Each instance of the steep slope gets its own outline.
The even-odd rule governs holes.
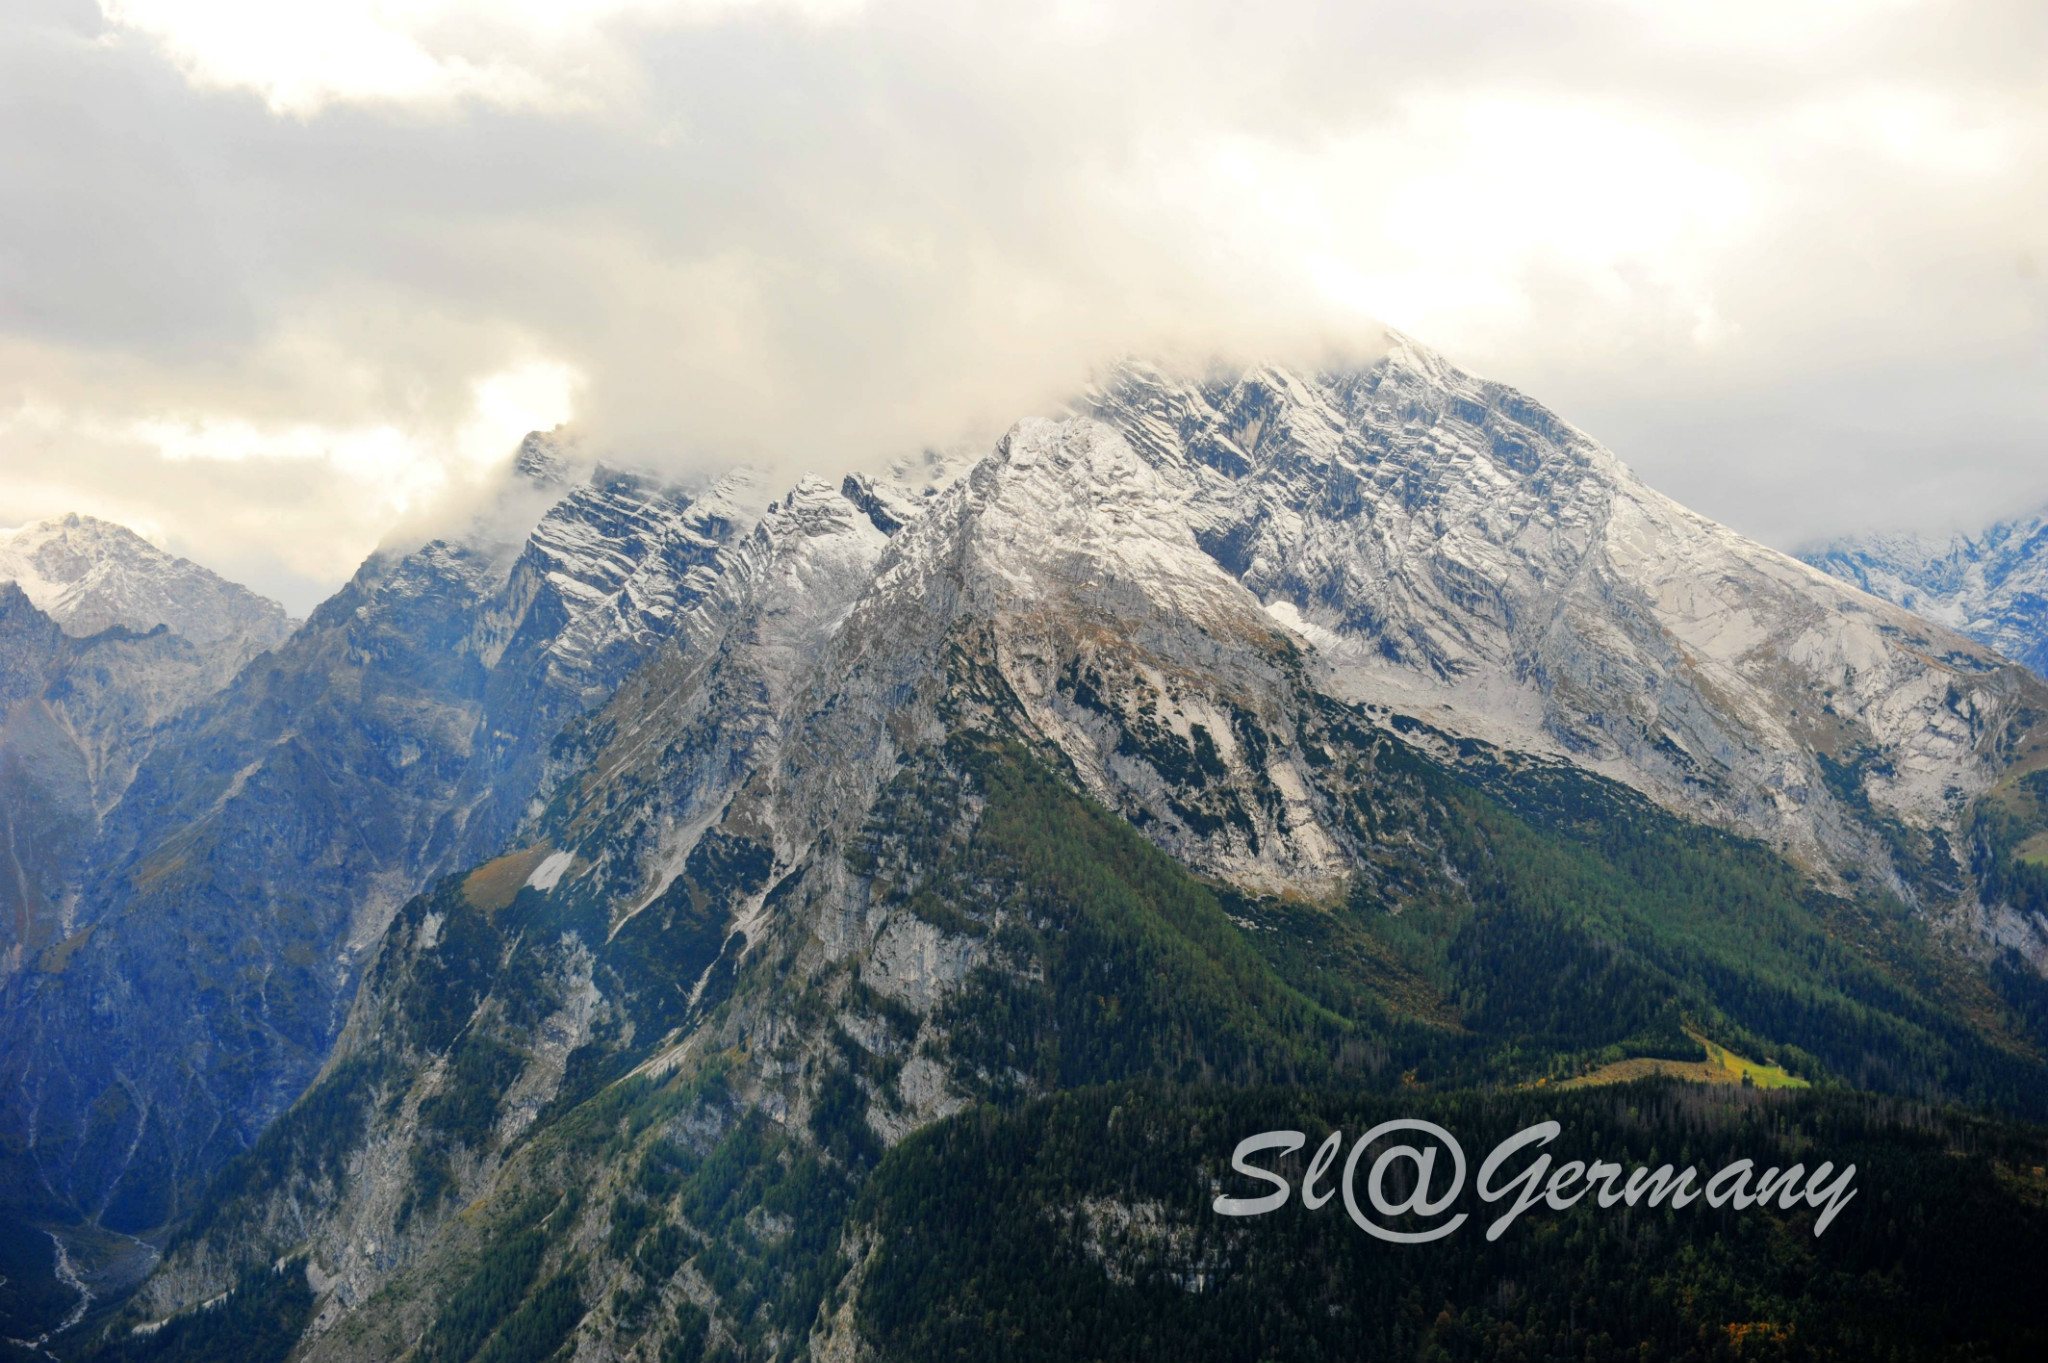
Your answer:
[[[213,1186],[129,1320],[162,1320],[225,1291],[304,1281],[302,1358],[545,1358],[572,1341],[578,1357],[855,1356],[912,1336],[864,1287],[902,1215],[861,1198],[889,1149],[920,1128],[993,1131],[981,1101],[1014,1108],[1078,1086],[1139,1081],[1237,1089],[1280,1080],[1383,1092],[1531,1083],[1623,1057],[1697,1049],[1688,1026],[1813,1079],[2043,1111],[2040,982],[1958,960],[1885,893],[1836,894],[1766,845],[1683,817],[1595,771],[1559,737],[1583,706],[1543,720],[1547,674],[1495,671],[1538,703],[1483,711],[1539,751],[1493,745],[1452,724],[1504,629],[1440,591],[1381,669],[1352,651],[1364,610],[1316,624],[1313,598],[1284,611],[1254,589],[1260,553],[1230,561],[1231,474],[1086,419],[1022,422],[992,455],[908,522],[863,506],[863,488],[802,487],[764,520],[719,599],[557,748],[567,772],[511,853],[437,884],[392,919],[331,1064],[310,1092]],[[1590,575],[1652,581],[1604,502],[1596,519],[1542,510],[1516,542],[1601,547]],[[1748,569],[1787,594],[1804,583],[1851,621],[1879,608],[1758,550]],[[1906,713],[1928,668],[1982,678],[1997,722],[2009,668],[1974,650],[1959,664],[1894,665]],[[1756,706],[1769,640],[1805,641],[1811,618],[1717,664]],[[1612,640],[1644,649],[1676,606],[1613,589],[1606,601],[1651,612]],[[1689,518],[1663,530],[1699,556],[1735,551]],[[1747,742],[1753,712],[1718,694],[1698,703]],[[1982,790],[2004,775],[1967,744],[1950,765]],[[1374,680],[1428,705],[1430,722],[1355,689]],[[1317,529],[1299,510],[1269,517],[1283,550]],[[1405,383],[1395,362],[1324,384]],[[1440,564],[1394,585],[1415,594],[1453,574]],[[1604,487],[1624,479],[1573,443]]]
[[[286,644],[249,665],[231,686],[163,734],[96,841],[90,880],[64,940],[47,948],[8,983],[0,1058],[11,1195],[59,1205],[137,1231],[174,1216],[206,1173],[249,1142],[316,1072],[344,1018],[360,964],[394,908],[436,875],[494,852],[544,780],[548,744],[567,721],[605,698],[716,583],[722,549],[745,532],[754,514],[744,481],[699,496],[648,477],[602,469],[572,488],[546,442],[528,442],[507,495],[514,504],[554,502],[529,534],[506,540],[485,516],[467,536],[373,559]]]
[[[1978,644],[1855,590],[1692,513],[1640,484],[1611,454],[1514,390],[1475,379],[1397,335],[1386,359],[1361,371],[1311,376],[1270,369],[1190,383],[1138,364],[1124,367],[1082,405],[1123,432],[1147,459],[1189,483],[1182,497],[1199,542],[1279,620],[1315,646],[1322,685],[1333,694],[1426,717],[1436,725],[1523,751],[1552,753],[1634,786],[1674,811],[1768,840],[1835,884],[1873,874],[1904,900],[2048,962],[2048,923],[2034,906],[1980,893],[1971,876],[1971,806],[1995,787],[2045,760],[2036,728],[2048,705],[2041,681]]]
[[[144,635],[118,625],[82,639],[66,633],[11,582],[0,582],[0,786],[0,980],[18,974],[27,958],[69,933],[77,911],[80,886],[106,808],[117,800],[169,721],[216,690],[218,659],[161,625]]]
[[[0,532],[0,579],[14,579],[31,601],[74,636],[86,637],[119,625],[142,634],[162,624],[203,650],[220,655],[220,685],[255,654],[284,640],[294,624],[281,606],[190,561],[166,553],[125,527],[76,513]]]
[[[886,537],[863,506],[873,489],[853,479],[842,492],[810,480],[767,509],[757,527],[734,546],[716,592],[604,709],[566,735],[561,750],[591,753],[587,775],[558,794],[549,822],[584,826],[586,857],[543,841],[445,881],[392,922],[322,1081],[213,1192],[186,1236],[198,1254],[161,1274],[160,1299],[238,1265],[252,1244],[281,1240],[313,1247],[335,1319],[364,1301],[497,1174],[504,1158],[545,1108],[587,1095],[609,1065],[674,1029],[703,999],[690,983],[709,971],[728,935],[717,890],[749,882],[757,872],[751,849],[728,829],[706,836],[738,785],[777,753],[792,680],[811,665],[869,579]],[[262,1175],[313,1178],[297,1211],[271,1201]],[[532,920],[531,907],[558,899],[601,909],[570,909],[572,927]],[[304,1141],[321,1150],[310,1170],[269,1152]],[[606,863],[620,882],[609,900],[590,893]],[[366,1101],[386,1115],[365,1129]],[[565,879],[585,893],[553,895]]]
[[[1836,540],[1802,552],[1803,560],[1876,595],[1966,635],[2048,676],[2048,510],[1991,526],[1976,536],[1956,535],[1942,542],[1911,534],[1882,534]]]
[[[116,804],[169,721],[221,688],[254,656],[281,643],[294,624],[280,606],[183,559],[166,554],[123,527],[73,515],[0,533],[0,665],[7,673],[0,709],[0,925],[0,980],[19,973],[27,957],[69,933],[89,853],[103,816]]]
[[[74,642],[12,582],[0,583],[0,743],[0,835],[5,835],[0,860],[0,978],[20,971],[25,951],[39,949],[61,933],[62,912],[97,824],[90,777],[82,755],[50,711],[47,698],[73,659]]]
[[[226,685],[251,658],[281,643],[296,625],[281,606],[192,562],[163,552],[125,527],[75,514],[0,532],[0,582],[9,581],[70,639],[99,641],[91,663],[69,667],[62,683],[52,679],[49,716],[84,762],[95,808],[103,813],[117,802],[165,721]]]

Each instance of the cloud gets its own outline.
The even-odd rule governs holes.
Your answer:
[[[1678,497],[1778,543],[1882,521],[1977,517],[2048,496],[2038,452],[2048,374],[2046,17],[2035,4],[1856,4],[1779,0],[1733,12],[1631,0],[1457,0],[1441,5],[1313,3],[810,4],[424,0],[257,6],[206,0],[25,0],[0,22],[0,522],[77,508],[152,520],[170,544],[309,603],[418,500],[473,476],[505,385],[532,385],[610,456],[698,469],[736,460],[827,470],[993,433],[1071,392],[1094,365],[1125,350],[1309,355],[1369,341],[1382,317],[1556,406]]]
[[[308,4],[280,4],[262,0],[100,0],[100,13],[116,30],[146,35],[197,85],[254,91],[276,115],[311,116],[336,103],[383,103],[445,109],[467,102],[503,107],[580,108],[599,101],[602,80],[628,70],[600,33],[622,20],[655,23],[711,22],[753,8],[819,21],[857,12],[860,0],[329,0]]]
[[[335,428],[307,422],[265,423],[234,416],[180,413],[110,421],[89,409],[56,407],[31,401],[0,415],[0,444],[11,456],[0,476],[0,503],[60,506],[115,520],[245,578],[264,580],[301,613],[354,570],[366,552],[396,526],[444,525],[451,506],[467,507],[495,494],[506,455],[528,431],[552,429],[571,419],[579,376],[559,363],[532,361],[476,382],[470,412],[451,429],[372,425]]]

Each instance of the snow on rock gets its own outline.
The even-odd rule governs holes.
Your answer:
[[[1880,841],[1830,790],[1823,761],[1848,769],[1875,809],[1922,827],[1952,830],[1968,801],[2000,777],[2010,726],[2048,699],[2040,683],[1978,644],[1861,593],[1689,511],[1643,485],[1610,452],[1516,391],[1471,377],[1398,334],[1385,358],[1365,368],[1317,375],[1259,366],[1235,375],[1189,379],[1128,362],[1077,405],[1117,429],[1160,471],[1159,488],[1185,497],[1178,512],[1204,550],[1314,652],[1325,688],[1512,748],[1558,754],[1637,787],[1674,810],[1771,840],[1822,872],[1884,860]]]
[[[554,851],[541,861],[526,882],[527,886],[544,893],[552,891],[573,862],[575,855],[573,851]]]
[[[281,641],[295,625],[282,606],[183,558],[166,553],[123,526],[76,513],[0,532],[0,580],[13,578],[34,603],[73,636],[86,637],[118,624],[143,634],[162,624],[206,650],[226,645],[232,658],[229,675],[252,655]]]
[[[848,605],[867,583],[889,539],[866,508],[824,479],[808,478],[762,511],[755,526],[720,552],[711,589],[677,626],[674,639],[621,686],[600,713],[601,748],[574,754],[576,782],[565,801],[528,832],[578,844],[599,866],[595,882],[628,899],[627,920],[668,887],[703,834],[750,775],[772,760],[781,744],[794,689],[844,622]]]
[[[1842,539],[1803,552],[1804,560],[1869,592],[1966,635],[2048,676],[2048,508],[2030,515],[1995,524],[1976,536],[1957,534],[1944,542],[1901,532]]]

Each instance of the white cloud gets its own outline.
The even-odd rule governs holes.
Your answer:
[[[574,415],[574,397],[585,380],[569,365],[547,360],[535,360],[480,380],[474,386],[475,414],[458,432],[454,447],[473,469],[485,470],[502,460],[527,432],[552,429],[570,422]]]
[[[1768,55],[1804,55],[1823,44],[1832,44],[1888,25],[1913,12],[1963,8],[1941,0],[1717,0],[1712,4],[1686,3],[1682,0],[1593,0],[1596,10],[1628,15],[1662,40],[1687,46]]]
[[[0,448],[13,449],[28,466],[34,450],[60,450],[79,464],[109,458],[133,475],[138,458],[166,466],[197,466],[198,479],[230,493],[227,502],[172,528],[140,502],[109,490],[96,496],[50,478],[0,479],[0,502],[23,507],[15,521],[77,509],[120,521],[179,548],[192,521],[219,518],[242,531],[269,530],[269,549],[297,576],[331,581],[347,574],[400,520],[425,514],[449,499],[467,502],[504,466],[525,434],[569,423],[581,377],[569,366],[549,360],[533,360],[474,381],[470,411],[453,429],[385,424],[337,427],[308,422],[265,423],[228,413],[161,413],[117,422],[31,397],[0,418]],[[264,488],[282,491],[293,505],[261,514],[258,497]]]
[[[1994,107],[1971,107],[1978,102],[1948,92],[1897,85],[1878,85],[1850,89],[1800,108],[1790,121],[1790,129],[1806,144],[1846,152],[1871,153],[1891,159],[1906,168],[1938,178],[1995,176],[2014,165],[2016,126],[2025,123],[2025,111]]]
[[[1726,253],[1740,245],[1755,216],[1755,196],[1745,168],[1719,158],[1721,147],[1692,145],[1674,129],[1585,104],[1433,92],[1404,100],[1387,124],[1302,146],[1272,139],[1229,138],[1177,172],[1187,180],[1170,192],[1248,255],[1283,256],[1332,301],[1453,349],[1497,351],[1555,324],[1532,295],[1538,281],[1568,275],[1584,292],[1582,328],[1622,328],[1646,312],[1665,317],[1679,343],[1716,345],[1730,334],[1714,298],[1714,282]]]
[[[2048,11],[2033,0],[1731,0],[1732,8],[1645,0],[1466,0],[1446,6],[1325,0],[1069,0],[1044,8],[971,0],[498,0],[107,0],[81,23],[73,0],[18,0],[0,13],[0,222],[0,412],[31,398],[64,420],[0,428],[0,519],[122,505],[185,545],[314,592],[395,517],[571,406],[594,452],[693,467],[734,459],[834,468],[997,429],[1069,392],[1093,362],[1128,349],[1318,352],[1385,319],[1556,406],[1677,496],[1776,541],[1923,513],[1966,518],[2047,496],[2037,446],[2048,410]]]
[[[154,417],[133,421],[122,433],[170,461],[322,460],[340,474],[374,488],[386,507],[397,513],[415,509],[423,498],[442,492],[453,479],[473,479],[504,463],[525,433],[562,426],[573,417],[573,394],[583,381],[572,367],[553,361],[537,360],[475,381],[472,415],[451,435],[381,425],[339,429],[308,423],[265,425],[229,415]],[[46,426],[64,419],[42,405],[25,405],[18,420],[35,420]]]
[[[556,93],[549,83],[516,63],[492,56],[477,62],[460,54],[439,54],[429,49],[423,31],[436,17],[437,5],[376,2],[296,4],[262,0],[102,0],[102,13],[111,24],[149,36],[196,82],[215,87],[248,89],[260,94],[275,113],[310,114],[336,100],[449,103],[468,98],[512,106],[544,102]]]
[[[100,0],[101,15],[115,28],[148,36],[197,84],[258,93],[275,113],[309,117],[338,102],[448,107],[470,101],[509,108],[572,108],[591,103],[622,64],[604,31],[615,24],[707,23],[749,10],[766,10],[826,21],[858,10],[858,0],[116,0]]]

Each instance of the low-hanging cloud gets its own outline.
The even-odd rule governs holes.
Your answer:
[[[1779,543],[1881,521],[1977,518],[2048,496],[2037,453],[2044,405],[2044,20],[2034,5],[1774,3],[1719,20],[1628,0],[1369,5],[803,3],[637,0],[253,6],[221,0],[34,0],[0,22],[0,376],[0,522],[74,508],[121,518],[306,607],[395,522],[479,479],[509,425],[572,416],[587,448],[636,463],[841,468],[994,432],[1058,402],[1123,351],[1308,357],[1371,345],[1381,318],[1560,408],[1676,496]]]

